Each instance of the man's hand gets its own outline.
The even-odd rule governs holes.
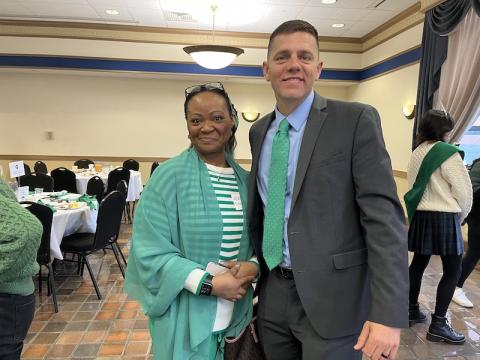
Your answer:
[[[259,271],[259,266],[254,263],[250,261],[241,261],[237,262],[231,261],[226,263],[223,265],[229,268],[230,269],[234,269],[232,268],[238,267],[238,271],[235,275],[235,277],[239,278],[248,277],[246,276],[251,277],[253,276],[254,280],[257,276]]]
[[[254,279],[253,276],[238,277],[238,267],[231,268],[231,270],[219,275],[213,277],[212,284],[212,295],[223,298],[230,301],[234,301],[239,300],[246,294],[246,290],[245,290]]]
[[[357,343],[354,347],[355,350],[361,350],[370,360],[396,359],[396,357],[400,341],[400,329],[386,326],[375,322],[366,321],[360,334]]]

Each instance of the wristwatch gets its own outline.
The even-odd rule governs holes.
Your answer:
[[[213,278],[213,276],[209,274],[208,274],[203,281],[201,285],[200,291],[200,295],[204,295],[207,296],[211,295],[212,290],[213,286],[212,282]]]

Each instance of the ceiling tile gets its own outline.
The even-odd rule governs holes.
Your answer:
[[[0,2],[0,17],[3,16],[8,16],[15,15],[19,16],[21,15],[25,16],[29,15],[33,15],[33,13],[30,8],[18,2]]]
[[[56,17],[64,19],[69,18],[99,18],[98,14],[95,11],[92,7],[85,5],[65,4],[43,3],[39,3],[34,6],[32,2],[29,6],[35,14],[40,16],[52,18],[56,18]]]
[[[324,4],[319,0],[310,0],[307,5],[310,6],[319,6],[323,7],[340,8],[348,8],[361,9],[369,7],[367,6],[373,1],[371,0],[338,0],[336,3],[332,4]]]
[[[403,0],[399,1],[395,0],[387,0],[377,7],[377,9],[382,10],[390,10],[401,11],[405,10],[411,6],[418,2],[418,0]]]
[[[387,0],[377,8],[372,7],[380,0],[338,0],[335,4],[329,5],[322,4],[320,0],[218,0],[219,7],[216,13],[216,30],[269,33],[284,21],[301,18],[312,23],[322,36],[338,36],[361,37],[417,2],[419,0]],[[56,20],[91,21],[102,21],[126,23],[138,25],[208,30],[212,27],[211,0],[15,0],[0,0],[0,15],[6,18],[14,16],[33,19],[44,18]],[[196,22],[166,21],[165,10],[190,13]],[[105,9],[115,9],[121,13],[117,16],[105,14]],[[331,24],[341,22],[347,25],[341,29],[331,28]]]

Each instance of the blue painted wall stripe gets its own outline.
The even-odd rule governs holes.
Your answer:
[[[0,67],[33,68],[71,69],[92,70],[115,71],[127,71],[161,73],[194,74],[251,77],[262,77],[263,75],[261,66],[250,66],[232,65],[223,69],[215,70],[206,69],[196,64],[156,61],[79,58],[50,56],[8,55],[0,55]],[[320,79],[330,80],[351,81],[359,81],[366,80],[372,77],[377,76],[414,62],[420,60],[420,48],[416,48],[369,68],[358,70],[332,70],[324,69],[321,74]]]

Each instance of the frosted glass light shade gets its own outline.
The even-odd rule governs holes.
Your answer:
[[[231,64],[238,55],[244,53],[243,49],[235,47],[214,45],[200,45],[196,46],[192,46],[184,47],[183,50],[190,55],[197,64],[205,68],[212,69],[219,69],[224,68]]]

